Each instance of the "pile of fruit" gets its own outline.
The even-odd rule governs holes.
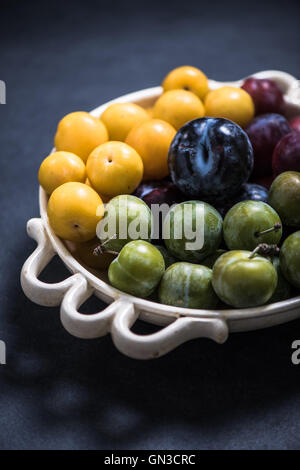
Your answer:
[[[59,122],[55,138],[56,151],[44,159],[39,170],[39,182],[49,196],[48,207],[49,223],[56,234],[63,239],[74,256],[94,271],[108,271],[109,283],[123,292],[175,306],[192,308],[253,307],[291,298],[300,288],[300,115],[288,120],[282,91],[274,81],[249,77],[240,87],[224,86],[210,91],[207,76],[197,68],[187,66],[173,69],[162,82],[163,93],[150,108],[146,109],[134,103],[116,103],[108,106],[99,119],[85,112],[75,112],[67,115]],[[178,229],[189,224],[191,231],[197,230],[199,219],[203,222],[203,240],[201,246],[190,248],[192,241],[185,231],[178,237]],[[165,216],[161,215],[155,230],[153,226],[153,206],[168,204],[169,210]],[[114,225],[113,234],[103,231],[103,220]],[[140,232],[137,238],[131,229],[132,223]]]

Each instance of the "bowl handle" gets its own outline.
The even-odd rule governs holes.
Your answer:
[[[55,254],[44,227],[42,219],[38,218],[33,218],[27,222],[27,231],[30,237],[37,241],[38,246],[25,262],[21,271],[21,283],[23,291],[28,298],[39,305],[48,306],[57,306],[61,304],[61,321],[68,332],[75,336],[82,338],[96,338],[104,335],[109,332],[111,323],[114,315],[122,308],[123,304],[120,300],[116,300],[102,311],[92,315],[84,315],[77,310],[93,293],[93,288],[90,287],[85,277],[79,273],[72,275],[63,281],[56,283],[46,283],[38,279],[38,276],[51,260]]]
[[[135,359],[149,359],[159,357],[167,353],[188,340],[202,337],[209,338],[219,343],[224,343],[228,337],[228,326],[224,319],[218,316],[197,318],[195,317],[179,317],[174,322],[155,333],[148,335],[140,335],[133,333],[130,329],[138,317],[139,314],[133,303],[126,302],[124,301],[113,320],[111,330],[112,338],[116,347],[124,354]]]
[[[38,276],[51,260],[54,257],[55,253],[49,240],[44,227],[42,219],[38,218],[33,218],[28,221],[27,226],[28,235],[38,242],[38,246],[25,262],[21,271],[21,285],[24,292],[27,297],[34,302],[40,305],[47,306],[55,306],[59,305],[68,289],[82,277],[80,274],[75,274],[71,276],[63,281],[56,283],[46,283],[39,280]]]
[[[226,323],[222,318],[217,316],[197,318],[187,317],[180,317],[172,323],[158,332],[150,335],[136,335],[130,329],[139,316],[139,310],[132,301],[124,296],[118,298],[102,311],[89,315],[84,315],[77,310],[94,292],[82,275],[66,293],[61,304],[61,320],[64,327],[70,334],[84,339],[97,338],[111,332],[113,341],[118,350],[127,356],[138,359],[151,359],[165,354],[186,341],[190,339],[203,337],[210,338],[219,343],[225,342],[228,336],[228,328]]]
[[[116,299],[102,311],[89,315],[83,314],[78,311],[78,308],[93,294],[94,290],[88,283],[84,276],[80,275],[74,284],[66,293],[61,304],[60,313],[62,323],[65,329],[71,334],[79,338],[86,339],[98,338],[105,335],[110,331],[112,322],[114,317],[118,311],[123,310],[123,308],[126,303],[121,299]]]

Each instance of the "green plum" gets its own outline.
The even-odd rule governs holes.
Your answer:
[[[292,290],[291,286],[288,281],[287,281],[283,275],[280,265],[280,260],[278,256],[277,256],[272,259],[273,266],[275,267],[277,274],[278,280],[276,288],[273,295],[272,296],[268,303],[273,303],[285,300],[291,298],[292,294]]]
[[[201,262],[202,265],[212,269],[216,261],[220,256],[226,252],[226,250],[222,249],[218,249],[212,254],[207,257],[202,261]]]
[[[145,202],[135,196],[129,195],[121,195],[112,198],[106,206],[104,217],[98,225],[97,230],[97,235],[105,249],[112,251],[119,252],[126,244],[132,240],[142,239],[149,242],[151,238],[152,216],[151,211]]]
[[[180,260],[198,263],[214,252],[220,245],[222,238],[222,227],[223,221],[221,216],[217,210],[207,203],[199,201],[187,201],[172,207],[165,218],[163,226],[163,236],[166,247],[171,254]]]
[[[177,262],[168,268],[165,272],[161,281],[159,289],[159,296],[160,302],[165,304],[179,307],[196,308],[215,308],[219,301],[212,287],[211,278],[212,280],[212,270],[204,266],[185,262]]]
[[[166,269],[173,264],[177,262],[177,258],[176,260],[168,251],[164,246],[158,245],[154,245],[160,252],[164,258],[165,266]]]
[[[244,250],[237,250],[227,252],[220,257],[218,259],[214,265],[213,270],[212,284],[215,291],[219,298],[225,303],[231,306],[238,308],[256,307],[265,304],[273,295],[277,285],[277,273],[272,263],[266,258],[257,255],[253,256],[251,252]]]
[[[165,266],[164,259],[160,251],[151,244],[147,242],[139,240],[135,240],[130,242],[124,246],[116,259],[109,265],[108,275],[110,283],[115,287],[120,290],[138,297],[147,297],[151,295],[159,283],[165,270]]]
[[[269,193],[269,203],[277,212],[281,218],[283,223],[288,226],[300,227],[300,172],[288,171],[287,172],[281,173],[272,183]]]
[[[298,289],[300,289],[300,231],[297,231],[289,236],[284,242],[281,248],[280,255],[280,263],[281,269],[286,279],[294,286]]]
[[[280,217],[271,206],[261,201],[242,201],[233,206],[226,215],[224,220],[223,231],[225,243],[230,250],[248,250],[252,251],[259,243],[278,244],[282,235],[282,229]]]

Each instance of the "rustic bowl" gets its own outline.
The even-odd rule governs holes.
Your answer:
[[[257,308],[244,309],[212,310],[178,308],[135,297],[122,292],[108,284],[106,272],[100,273],[85,266],[73,257],[62,240],[55,235],[49,224],[47,213],[48,198],[41,186],[39,191],[40,217],[29,220],[27,226],[28,235],[37,241],[38,246],[24,264],[21,274],[21,285],[26,296],[37,304],[45,306],[60,306],[60,313],[62,324],[69,333],[80,338],[98,338],[110,332],[115,346],[123,353],[133,358],[147,359],[161,356],[187,340],[194,338],[207,337],[219,343],[225,342],[230,332],[240,332],[269,327],[290,321],[300,317],[300,297]],[[259,78],[270,78],[277,82],[284,93],[288,114],[292,116],[300,113],[300,90],[299,81],[289,74],[278,71],[265,71],[252,75]],[[133,102],[148,108],[160,95],[162,91],[161,87],[154,87],[129,94],[111,101],[93,110],[91,114],[99,117],[107,106],[115,102]],[[39,280],[38,276],[56,253],[73,275],[58,283],[48,284]],[[77,310],[93,294],[109,304],[103,311],[90,315],[84,315]],[[137,318],[164,327],[152,335],[137,335],[130,330]],[[215,89],[225,84],[210,80],[210,88]],[[240,86],[243,80],[226,84]]]

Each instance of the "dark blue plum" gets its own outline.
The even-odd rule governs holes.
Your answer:
[[[153,190],[159,187],[167,185],[171,183],[166,177],[165,179],[161,180],[157,180],[142,182],[137,188],[134,193],[135,196],[142,199],[145,196]]]
[[[251,183],[247,183],[242,186],[242,187],[237,199],[237,203],[238,202],[245,200],[253,200],[265,202],[267,203],[268,201],[268,191],[265,187],[258,184]]]
[[[153,189],[142,196],[141,195],[141,199],[151,208],[151,204],[156,204],[160,205],[162,204],[166,204],[170,206],[177,203],[183,202],[185,198],[182,192],[180,192],[176,185],[170,182],[170,183],[165,184]]]
[[[253,150],[247,134],[237,125],[231,121],[221,118],[201,118],[189,122],[178,131],[173,140],[170,147],[168,157],[169,168],[172,181],[187,197],[201,199],[211,202],[227,199],[238,192],[243,184],[249,179],[253,166]]]
[[[162,179],[164,180],[144,182],[139,185],[134,194],[137,197],[141,199],[151,208],[151,204],[165,204],[172,205],[184,201],[185,198],[182,192],[180,192],[176,185],[166,179]]]
[[[245,183],[241,188],[238,194],[231,199],[222,201],[223,202],[214,206],[220,213],[224,217],[230,208],[239,202],[247,200],[252,200],[257,201],[268,202],[268,190],[264,187],[260,185],[256,184],[249,183]]]

